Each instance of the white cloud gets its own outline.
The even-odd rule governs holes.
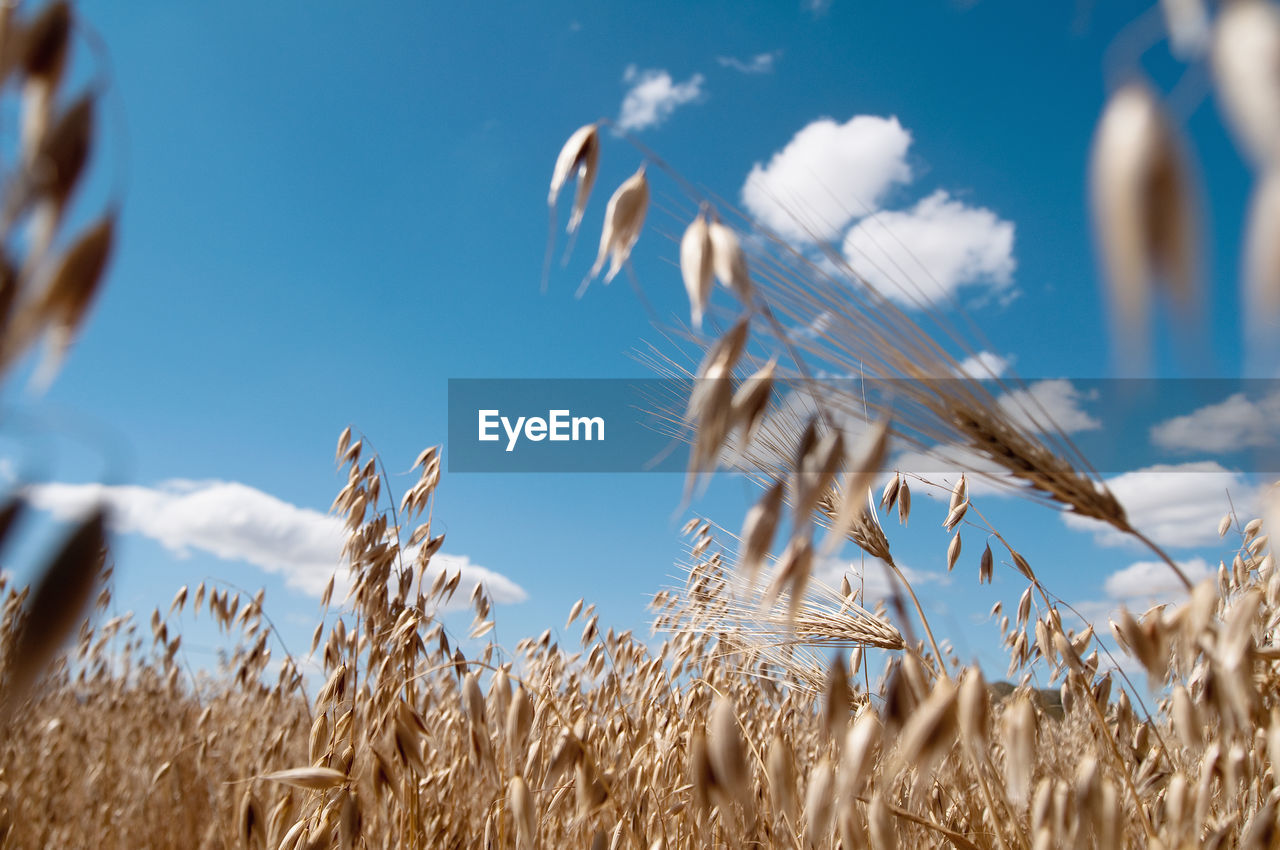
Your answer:
[[[853,219],[874,210],[892,185],[908,182],[912,175],[905,158],[912,138],[895,117],[859,115],[840,125],[830,118],[819,119],[802,128],[781,151],[776,152],[766,166],[756,162],[742,189],[742,204],[756,218],[783,237],[800,241],[835,239]]]
[[[1262,399],[1251,401],[1242,393],[1236,393],[1220,403],[1208,405],[1186,415],[1175,417],[1152,427],[1150,434],[1154,445],[1173,451],[1227,452],[1248,448],[1275,446],[1280,435],[1280,393],[1274,393]]]
[[[1072,606],[1084,621],[1103,628],[1108,621],[1116,619],[1121,608],[1142,612],[1159,605],[1176,604],[1186,601],[1187,593],[1181,581],[1164,561],[1139,561],[1109,575],[1104,582],[1105,599],[1093,599],[1076,602]],[[1176,562],[1193,585],[1214,577],[1217,571],[1203,558],[1196,557]]]
[[[32,505],[64,520],[79,516],[100,502],[109,505],[113,531],[138,534],[158,542],[181,558],[196,549],[227,560],[245,562],[282,577],[288,586],[318,596],[335,571],[345,576],[340,551],[345,536],[341,518],[294,505],[239,482],[172,480],[154,486],[52,483],[33,485],[26,492]],[[506,577],[470,562],[468,557],[438,553],[432,560],[432,569],[463,570],[462,590],[480,581],[486,585],[494,602],[519,602],[527,598],[524,590]]]
[[[956,371],[958,376],[980,380],[988,380],[1002,377],[1007,371],[1012,362],[1013,358],[1003,356],[984,350],[962,361],[958,366]]]
[[[623,80],[631,86],[624,98],[617,123],[621,130],[638,131],[657,126],[667,120],[677,107],[693,102],[702,96],[704,79],[700,73],[683,82],[676,84],[668,71],[660,69],[639,70],[634,64],[626,69]]]
[[[853,269],[886,296],[904,304],[923,300],[933,301],[954,294],[961,286],[982,284],[995,294],[1010,295],[1016,263],[1013,254],[1015,226],[984,207],[972,207],[951,198],[945,190],[937,190],[907,211],[887,211],[861,220],[845,237],[842,251]]]
[[[158,542],[179,556],[187,556],[192,549],[205,551],[225,559],[249,562],[273,573],[282,574],[291,586],[317,594],[340,564],[338,554],[343,538],[341,522],[335,517],[293,505],[248,486],[234,482],[167,481],[155,487],[49,483],[31,486],[28,496],[33,505],[63,520],[82,514],[93,505],[104,501],[111,509],[112,528],[120,532],[140,534]]]
[[[1132,607],[1155,605],[1185,600],[1187,590],[1168,564],[1161,561],[1139,561],[1108,576],[1104,585],[1107,596]],[[1203,558],[1193,558],[1177,563],[1193,585],[1214,576],[1215,572]]]
[[[1254,516],[1261,502],[1262,489],[1257,485],[1250,483],[1243,473],[1228,470],[1215,461],[1178,464],[1161,464],[1129,472],[1107,479],[1106,483],[1124,507],[1132,525],[1160,545],[1174,547],[1211,545],[1218,540],[1217,525],[1221,517],[1230,510],[1232,501],[1240,514]],[[1098,521],[1065,512],[1062,517],[1068,526],[1094,533],[1099,543],[1106,545],[1120,545],[1133,542],[1131,538]]]
[[[742,73],[751,75],[772,73],[777,60],[781,54],[781,50],[757,54],[746,61],[733,57],[718,56],[716,61],[723,67],[727,67]]]
[[[1098,392],[1083,393],[1067,379],[1047,379],[1035,382],[1026,388],[1015,390],[998,398],[999,405],[1016,424],[1036,433],[1050,432],[1055,427],[1068,434],[1086,430],[1094,430],[1101,427],[1101,422],[1084,410],[1081,406],[1083,402],[1096,398]]]

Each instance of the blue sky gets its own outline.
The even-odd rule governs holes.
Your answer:
[[[342,483],[331,462],[336,435],[351,423],[397,472],[446,434],[449,377],[646,377],[633,352],[659,335],[624,279],[572,296],[593,256],[606,196],[640,163],[634,148],[605,134],[599,182],[574,256],[540,294],[548,179],[559,147],[576,127],[605,116],[622,122],[688,178],[785,230],[786,222],[743,187],[752,173],[784,192],[814,172],[851,196],[826,209],[819,194],[802,197],[831,223],[840,208],[871,202],[967,304],[989,350],[1023,378],[1086,379],[1112,374],[1084,189],[1090,138],[1105,99],[1104,52],[1126,23],[1149,9],[1146,3],[927,2],[921,4],[726,2],[432,4],[88,2],[80,10],[110,48],[112,102],[104,117],[108,152],[96,167],[124,185],[121,235],[108,286],[58,381],[43,400],[11,391],[15,404],[88,436],[13,437],[5,447],[46,482],[41,505],[70,512],[105,475],[124,518],[117,546],[119,606],[144,613],[205,576],[267,589],[268,606],[305,641],[332,529],[322,515]],[[616,628],[644,628],[647,596],[669,581],[681,551],[680,476],[446,474],[436,511],[451,557],[505,576],[498,635],[507,642],[561,623],[571,603],[585,595]],[[1179,89],[1175,107],[1199,163],[1205,226],[1207,303],[1196,339],[1163,326],[1157,370],[1165,376],[1235,377],[1240,371],[1237,259],[1252,176],[1225,130],[1202,62],[1186,72],[1159,42],[1141,55],[1112,57],[1121,74],[1144,69],[1159,90]],[[1002,528],[1017,527],[1023,551],[1064,598],[1108,606],[1151,558],[1042,509],[993,495],[983,509]],[[995,598],[1016,598],[1022,586],[1008,574],[993,588],[977,586],[977,535],[950,580],[944,574],[943,505],[920,499],[909,531],[889,530],[946,633],[968,657],[996,660],[995,628],[981,623]],[[1256,486],[1225,467],[1167,471],[1160,487],[1124,480],[1140,523],[1205,527],[1178,539],[1176,557],[1218,559],[1213,534],[1227,485],[1247,503]],[[659,318],[674,325],[689,309],[666,237],[684,224],[655,210],[633,258],[634,272]],[[721,480],[692,507],[735,529],[755,492],[749,483]],[[832,228],[831,238],[857,245],[856,218]],[[656,179],[654,202],[672,205],[678,187]],[[1207,452],[1178,461],[1218,462]]]

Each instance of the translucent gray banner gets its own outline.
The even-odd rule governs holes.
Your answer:
[[[772,409],[759,438],[749,447],[738,446],[737,431],[720,457],[720,466],[747,472],[766,472],[787,458],[809,418],[820,409],[826,423],[839,423],[853,447],[866,423],[888,414],[899,437],[886,463],[892,469],[908,455],[915,463],[935,466],[911,471],[947,471],[979,462],[981,451],[957,436],[956,421],[977,412],[1002,426],[1015,429],[1078,464],[1083,458],[1096,473],[1107,475],[1142,469],[1200,461],[1208,469],[1280,474],[1280,381],[1225,379],[1040,379],[1020,383],[949,379],[916,382],[840,379],[777,381]],[[689,463],[687,406],[694,381],[665,379],[450,379],[448,389],[448,468],[450,472],[598,472],[602,473],[685,472]]]

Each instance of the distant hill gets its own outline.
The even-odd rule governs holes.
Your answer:
[[[1049,688],[1029,690],[1037,705],[1048,715],[1060,720],[1064,715],[1060,690]],[[990,683],[989,690],[998,701],[1003,701],[1018,688],[1015,684],[1005,681]]]

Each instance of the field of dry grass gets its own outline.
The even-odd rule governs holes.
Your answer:
[[[343,432],[336,456],[348,479],[333,506],[346,523],[346,544],[306,658],[321,670],[308,684],[303,659],[284,654],[265,599],[214,586],[184,587],[146,622],[105,617],[111,591],[105,515],[98,512],[73,529],[31,587],[0,586],[0,847],[307,848],[832,848],[1279,847],[1280,579],[1261,518],[1223,517],[1223,562],[1215,579],[1195,587],[1142,531],[1067,438],[1013,416],[980,383],[956,381],[957,359],[936,333],[946,319],[929,307],[908,313],[865,281],[835,252],[811,257],[701,197],[692,197],[678,258],[691,305],[691,332],[701,363],[654,356],[659,371],[697,379],[693,395],[658,413],[692,445],[689,487],[727,454],[761,484],[761,500],[733,530],[699,519],[687,524],[686,582],[653,598],[654,636],[614,632],[584,599],[566,612],[570,646],[544,633],[505,647],[490,642],[495,616],[485,590],[431,564],[444,539],[430,524],[442,452],[423,451],[414,487],[393,495],[380,460]],[[996,610],[1013,683],[992,682],[950,653],[897,564],[880,515],[910,516],[912,475],[878,473],[893,445],[948,450],[995,465],[998,483],[1045,507],[1091,517],[1149,547],[1187,586],[1182,603],[1082,626],[1017,550],[1018,530],[991,527],[962,477],[950,483],[947,562],[974,561],[981,579],[1002,568],[1026,585],[1015,611]],[[56,2],[21,17],[0,6],[0,49],[21,93],[24,147],[5,226],[35,222],[28,255],[0,265],[1,366],[13,364],[43,336],[56,364],[81,321],[106,264],[114,212],[55,252],[53,236],[91,144],[93,94],[63,107],[57,95],[73,15]],[[1185,193],[1175,145],[1150,93],[1128,87],[1118,91],[1098,134],[1099,212],[1122,321],[1156,284],[1183,286]],[[644,228],[651,179],[667,166],[641,150],[646,162],[609,200],[593,276],[620,273]],[[825,587],[811,578],[816,557],[850,543],[896,577],[889,599],[866,609],[853,586]],[[599,127],[590,124],[571,136],[553,169],[551,202],[576,179],[572,231],[584,215],[602,152]],[[236,648],[216,670],[185,667],[176,623],[181,612],[213,620]],[[848,371],[853,364],[869,378],[902,381],[892,410],[811,382],[811,374]],[[1260,14],[1280,50],[1280,18],[1244,0],[1222,10],[1224,38]],[[475,614],[468,635],[451,634],[437,612],[464,597]],[[813,390],[810,415],[781,404],[774,387],[782,378]],[[1230,103],[1253,141],[1269,132],[1243,95]],[[1146,672],[1133,682],[1113,662],[1123,650]],[[22,507],[19,493],[0,512],[0,540]],[[1229,91],[1251,72],[1228,62],[1221,75]],[[961,551],[960,532],[986,547]]]
[[[980,672],[908,644],[884,612],[864,611],[849,588],[814,588],[792,615],[766,616],[729,570],[738,548],[706,523],[691,523],[688,583],[654,598],[660,642],[645,642],[601,625],[589,605],[576,604],[567,619],[581,642],[562,647],[544,635],[464,656],[432,614],[440,600],[470,591],[428,565],[434,539],[426,523],[413,536],[427,543],[408,556],[387,536],[392,506],[379,500],[380,467],[356,446],[344,448],[350,480],[337,505],[350,522],[351,604],[314,643],[327,679],[309,699],[293,660],[271,664],[273,637],[262,599],[186,587],[149,625],[113,620],[82,628],[70,663],[59,663],[31,701],[7,706],[0,760],[0,833],[5,847],[741,847],[1273,847],[1277,843],[1274,757],[1280,745],[1280,650],[1270,639],[1280,615],[1280,580],[1256,521],[1228,529],[1238,553],[1217,582],[1198,587],[1184,605],[1121,618],[1110,631],[1141,660],[1160,693],[1143,706],[1129,696],[1147,689],[1100,671],[1099,636],[1070,630],[1031,572],[1021,605],[1005,621],[1014,672],[1060,683],[1060,706],[1028,687],[991,687]],[[223,669],[203,675],[180,666],[180,640],[166,623],[186,607],[215,620],[240,646]],[[421,482],[404,497],[401,522],[429,510],[440,458],[424,452]],[[0,642],[8,659],[24,634],[23,592],[8,587]],[[480,588],[471,593],[477,635],[493,624],[489,602]],[[886,675],[864,669],[868,647],[889,657]]]

